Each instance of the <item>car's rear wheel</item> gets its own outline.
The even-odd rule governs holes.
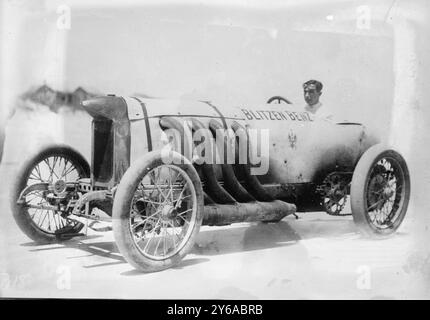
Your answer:
[[[398,152],[379,144],[368,149],[363,155],[359,161],[354,171],[351,186],[351,205],[353,218],[356,225],[363,234],[376,237],[383,237],[391,234],[397,230],[401,224],[405,216],[407,209],[410,196],[410,178],[408,168],[403,157]]]
[[[53,145],[45,148],[35,155],[28,158],[22,165],[17,174],[16,180],[11,191],[11,207],[15,221],[23,232],[30,238],[39,243],[50,243],[69,239],[83,228],[83,224],[69,219],[59,211],[52,208],[56,207],[49,202],[55,201],[58,202],[61,197],[67,198],[66,185],[90,176],[90,169],[88,163],[80,153],[69,147],[61,145]],[[55,190],[60,188],[63,190]]]
[[[126,260],[137,269],[144,272],[158,271],[177,265],[193,246],[195,238],[201,225],[203,217],[203,192],[199,176],[191,163],[178,153],[172,152],[175,158],[174,163],[184,163],[182,164],[166,164],[161,156],[161,151],[153,151],[134,163],[123,176],[116,192],[113,207],[113,226],[114,236],[119,250]]]

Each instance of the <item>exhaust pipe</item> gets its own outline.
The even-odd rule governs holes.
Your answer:
[[[266,202],[276,200],[265,188],[259,181],[257,177],[250,174],[250,166],[249,155],[248,153],[247,165],[240,165],[236,166],[239,174],[242,175],[245,181],[245,187],[256,200]],[[236,134],[239,130],[243,130],[247,135],[247,150],[249,150],[253,147],[250,144],[250,139],[247,130],[241,125],[238,122],[234,121],[231,126],[231,127]]]
[[[222,169],[225,188],[237,201],[243,203],[255,201],[255,198],[250,195],[245,188],[241,185],[237,179],[232,165],[228,164],[225,158],[222,165]],[[214,138],[217,138],[216,133],[218,129],[222,134],[221,138],[223,141],[221,148],[225,148],[223,153],[226,158],[227,157],[226,152],[228,147],[227,142],[225,138],[226,134],[224,127],[216,120],[212,119],[209,124],[209,127],[213,134]]]
[[[258,202],[230,204],[218,205],[220,204],[208,205],[204,207],[204,212],[203,225],[215,226],[228,225],[233,223],[262,221],[265,222],[278,222],[286,216],[296,212],[296,205],[279,200],[275,200],[270,202]]]
[[[201,164],[202,170],[205,180],[204,188],[207,189],[208,194],[216,203],[227,204],[234,204],[236,201],[219,183],[216,177],[214,165],[210,164]],[[190,118],[189,120],[192,124],[192,129],[195,131],[201,129],[206,129],[206,127],[198,120],[194,118]],[[209,142],[213,141],[209,135],[205,135],[205,139]],[[211,144],[211,150],[214,150],[214,146]]]

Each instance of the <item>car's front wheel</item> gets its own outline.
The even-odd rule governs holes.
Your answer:
[[[408,168],[404,159],[398,152],[381,144],[377,144],[366,151],[359,161],[354,171],[351,186],[351,205],[353,218],[356,225],[363,234],[370,236],[383,237],[393,233],[399,228],[406,214],[410,196],[410,178]]]
[[[198,174],[191,163],[178,153],[173,152],[174,162],[183,164],[166,164],[161,155],[161,151],[153,151],[134,163],[123,176],[116,192],[113,207],[113,228],[115,240],[120,252],[130,264],[140,271],[147,272],[159,271],[176,265],[192,248],[203,219],[203,193]]]
[[[24,162],[19,170],[11,191],[11,207],[15,221],[23,232],[30,238],[38,243],[50,243],[69,239],[78,233],[84,227],[82,223],[70,219],[60,210],[60,206],[66,206],[71,194],[67,186],[77,183],[80,179],[90,177],[90,167],[82,155],[70,147],[62,145],[52,145],[44,148]]]

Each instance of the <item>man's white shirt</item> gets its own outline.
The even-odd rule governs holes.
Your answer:
[[[321,108],[322,104],[323,103],[319,102],[311,106],[307,104],[305,107],[305,109],[306,111],[311,113],[314,114]]]
[[[333,121],[333,115],[325,110],[325,108],[321,108],[323,103],[319,102],[318,103],[311,106],[310,105],[306,105],[305,107],[305,111],[309,112],[315,116],[326,120]]]

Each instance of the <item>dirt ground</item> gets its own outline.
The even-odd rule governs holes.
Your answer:
[[[43,117],[18,112],[10,122],[7,131],[6,149],[0,169],[0,297],[48,297],[170,299],[189,298],[212,299],[430,299],[430,255],[424,241],[428,236],[430,221],[421,201],[427,197],[420,189],[413,189],[414,194],[405,221],[397,233],[388,239],[376,240],[365,239],[357,233],[351,217],[331,217],[321,212],[299,214],[299,220],[290,215],[277,224],[243,223],[225,227],[203,227],[192,252],[175,268],[161,272],[149,274],[138,273],[122,258],[114,242],[112,232],[105,233],[88,230],[88,235],[61,244],[45,245],[36,245],[19,230],[12,217],[8,202],[8,192],[20,159],[48,141],[61,141],[72,144],[88,157],[89,153],[89,119],[82,115],[51,115]]]

